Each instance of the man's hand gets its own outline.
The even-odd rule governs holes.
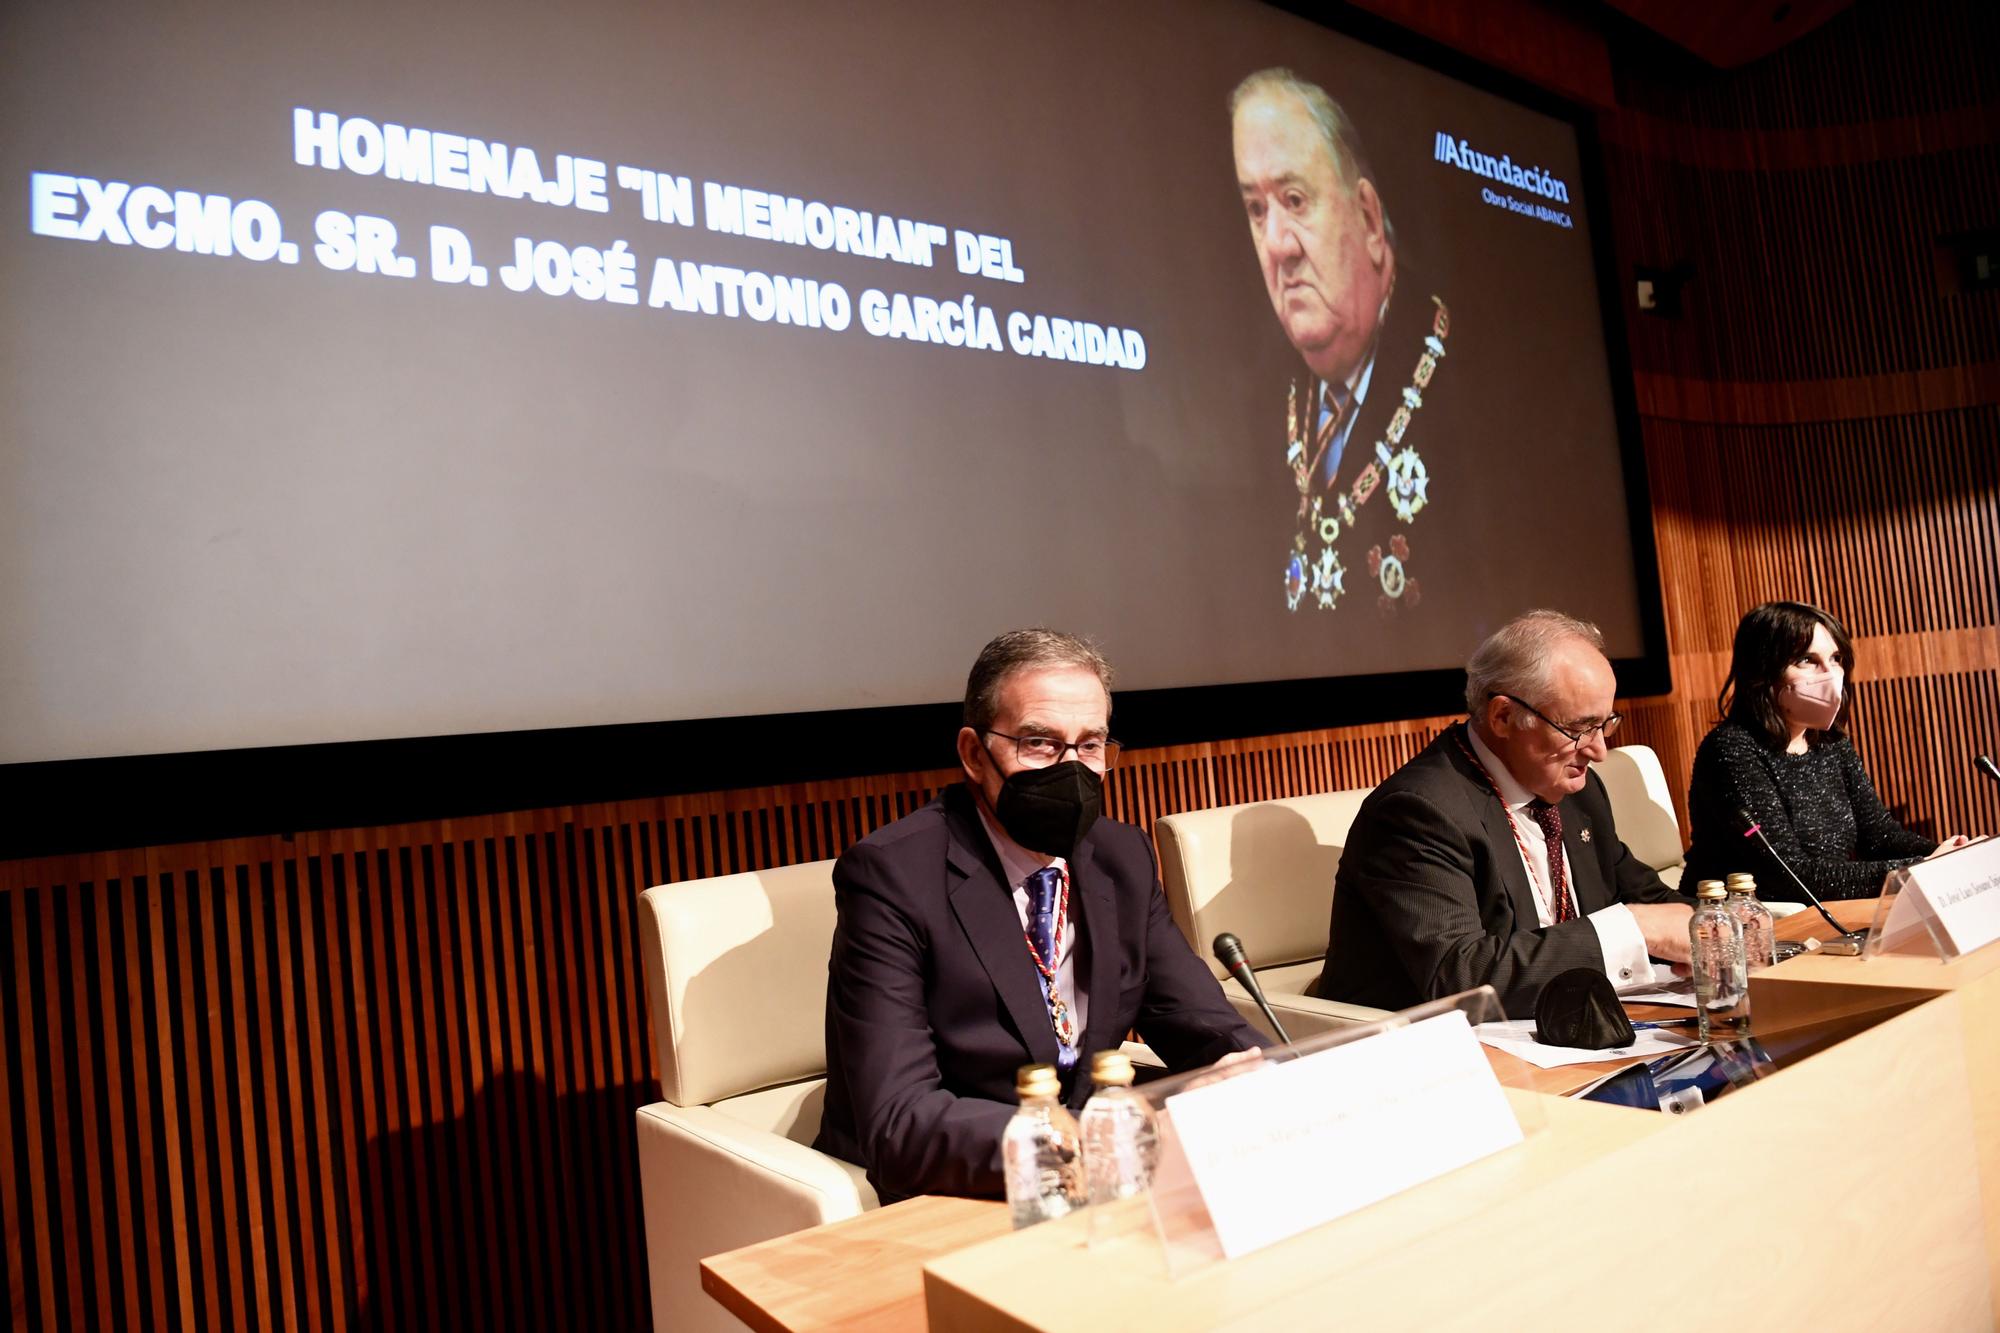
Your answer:
[[[1689,921],[1693,910],[1689,906],[1675,903],[1628,903],[1628,909],[1641,931],[1648,951],[1652,956],[1674,963],[1687,963],[1690,959]]]
[[[1227,1053],[1218,1059],[1199,1076],[1190,1080],[1185,1091],[1224,1081],[1241,1073],[1250,1072],[1241,1068],[1234,1073],[1221,1072],[1233,1066],[1261,1065],[1264,1058],[1260,1048],[1251,1048]]]

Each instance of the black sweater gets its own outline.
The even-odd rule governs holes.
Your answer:
[[[1692,841],[1684,872],[1684,886],[1743,870],[1754,874],[1762,898],[1802,902],[1797,886],[1754,838],[1745,838],[1739,808],[1757,820],[1777,853],[1823,899],[1863,898],[1878,894],[1888,873],[1928,855],[1937,844],[1899,825],[1878,797],[1850,741],[1844,736],[1826,740],[1798,755],[1782,752],[1757,732],[1729,720],[1715,726],[1697,749],[1689,794]]]

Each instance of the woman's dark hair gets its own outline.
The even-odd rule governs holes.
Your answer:
[[[1790,730],[1777,698],[1784,671],[1806,653],[1817,626],[1824,625],[1834,641],[1846,675],[1851,680],[1855,663],[1849,632],[1831,615],[1808,604],[1788,600],[1761,604],[1742,617],[1735,634],[1729,672],[1718,698],[1718,710],[1724,717],[1764,736],[1780,750],[1789,742]],[[1844,690],[1841,706],[1831,727],[1824,733],[1808,732],[1809,745],[1840,734],[1848,714],[1852,694]]]

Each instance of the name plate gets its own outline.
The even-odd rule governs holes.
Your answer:
[[[1169,1096],[1164,1105],[1224,1256],[1234,1258],[1341,1216],[1522,1141],[1522,1130],[1463,1012],[1453,1011],[1242,1076]]]
[[[1895,894],[1872,934],[1870,952],[1907,953],[1928,944],[1947,961],[2000,939],[2000,839],[1988,839],[1906,868],[1891,875],[1887,889]]]

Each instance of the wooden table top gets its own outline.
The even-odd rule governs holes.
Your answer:
[[[1545,1070],[1492,1047],[1484,1047],[1490,1063],[1503,1085],[1563,1097],[1634,1061],[1629,1058],[1564,1066]],[[1811,937],[1827,941],[1838,934],[1809,906],[1804,912],[1792,914],[1776,922],[1776,934],[1780,939],[1801,940]],[[1866,929],[1872,920],[1876,902],[1875,898],[1828,903],[1829,911],[1849,929]],[[1627,1014],[1636,1021],[1688,1017],[1694,1011],[1684,1007],[1628,1003]]]
[[[998,1201],[922,1195],[847,1219],[713,1257],[701,1262],[702,1287],[733,1314],[761,1333],[802,1333],[811,1330],[881,1333],[923,1333],[927,1329],[922,1270],[927,1261],[1006,1233],[1010,1228],[1006,1205]]]
[[[1830,940],[1838,934],[1828,926],[1820,915],[1808,905],[1804,911],[1791,914],[1775,923],[1778,939],[1799,940],[1810,938]],[[1841,900],[1826,904],[1828,911],[1849,930],[1866,930],[1871,926],[1878,899],[1872,898]]]

